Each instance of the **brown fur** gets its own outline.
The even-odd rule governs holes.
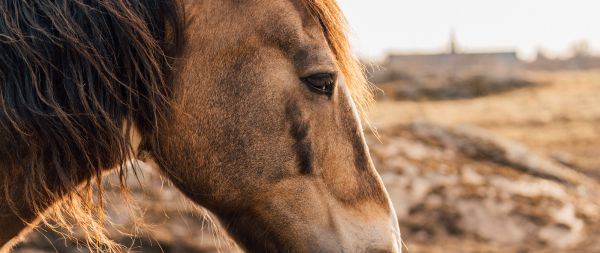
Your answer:
[[[233,237],[246,249],[253,252],[281,252],[375,251],[392,252],[398,249],[397,227],[387,195],[369,157],[357,114],[363,115],[372,96],[357,60],[351,54],[345,34],[345,20],[333,0],[219,0],[191,1],[183,7],[189,16],[186,32],[187,41],[172,72],[167,68],[173,45],[177,45],[181,16],[159,15],[163,19],[155,30],[135,8],[115,0],[109,2],[125,9],[107,9],[110,17],[138,29],[140,33],[120,41],[132,47],[128,52],[146,52],[142,55],[122,55],[121,48],[112,48],[115,54],[128,58],[132,63],[124,59],[99,56],[91,43],[90,64],[99,76],[97,85],[108,92],[102,98],[114,99],[118,113],[110,114],[97,97],[88,98],[87,93],[79,93],[74,97],[91,106],[71,107],[69,100],[52,104],[50,112],[59,116],[49,130],[68,141],[66,146],[43,134],[27,135],[32,123],[9,113],[16,105],[5,104],[5,129],[26,129],[15,142],[8,132],[2,132],[4,143],[18,142],[19,154],[14,161],[3,164],[1,178],[6,190],[0,200],[10,205],[0,206],[0,224],[11,229],[0,232],[0,245],[36,223],[55,203],[78,221],[89,235],[93,247],[108,251],[115,250],[104,236],[101,222],[92,221],[102,214],[102,191],[95,196],[88,194],[91,180],[100,180],[102,171],[117,167],[136,153],[145,153],[144,159],[155,165],[189,198],[215,213]],[[331,95],[315,94],[301,78],[322,72],[336,73],[341,77]],[[43,79],[42,83],[19,81],[23,85],[39,85],[45,90],[59,84],[49,80],[68,80],[58,72],[58,77]],[[132,147],[130,133],[141,132],[142,143],[139,150]],[[42,151],[48,151],[51,157],[64,156],[68,159],[52,163]],[[68,36],[52,30],[48,36],[58,33],[58,39],[76,38],[82,35]],[[35,99],[54,101],[42,94],[32,93]],[[74,67],[68,71],[75,76],[86,76]],[[11,217],[21,217],[24,223],[11,223]],[[84,78],[72,87],[89,85]],[[83,191],[74,191],[81,182],[85,182]],[[34,169],[35,175],[17,172]],[[4,149],[1,154],[8,158],[10,150]],[[16,203],[18,198],[26,198],[24,203]],[[105,70],[105,65],[119,68]],[[108,61],[93,64],[95,59]],[[149,45],[137,40],[148,39]]]

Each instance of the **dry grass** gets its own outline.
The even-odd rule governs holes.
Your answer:
[[[545,154],[560,158],[566,162],[573,163],[589,174],[600,176],[600,116],[600,70],[594,71],[568,72],[537,72],[528,74],[529,78],[544,85],[516,90],[496,95],[472,99],[443,101],[379,101],[370,115],[375,126],[382,127],[399,123],[419,121],[429,121],[445,125],[476,125],[521,142]]]

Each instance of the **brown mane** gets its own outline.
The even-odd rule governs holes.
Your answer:
[[[133,124],[145,135],[153,134],[158,121],[166,117],[169,108],[171,60],[183,45],[183,15],[181,5],[175,0],[155,0],[133,1],[111,0],[41,0],[37,1],[0,1],[0,100],[0,123],[1,143],[11,148],[0,149],[0,157],[6,160],[0,172],[7,181],[1,182],[4,198],[16,213],[25,215],[23,209],[34,209],[38,215],[50,204],[66,196],[62,206],[63,211],[74,215],[90,239],[101,241],[101,230],[93,229],[102,223],[102,194],[94,201],[90,195],[92,179],[83,182],[74,176],[83,174],[95,180],[96,185],[101,186],[101,172],[107,168],[119,167],[132,156],[127,129]],[[62,192],[82,183],[86,185],[82,191],[71,193]],[[27,175],[24,182],[9,182],[16,175]],[[24,201],[10,198],[18,191],[23,191]],[[22,168],[19,172],[10,168]]]
[[[112,0],[40,0],[36,1],[0,1],[0,107],[0,142],[14,148],[0,149],[0,157],[7,159],[0,172],[6,182],[0,182],[4,198],[15,212],[20,213],[26,208],[32,208],[35,215],[44,219],[50,215],[62,226],[77,225],[84,231],[90,247],[107,251],[115,251],[114,245],[105,235],[103,227],[102,172],[109,168],[120,167],[119,175],[124,183],[123,163],[133,157],[128,128],[136,126],[145,138],[152,138],[157,131],[158,122],[169,117],[172,64],[184,45],[183,37],[185,18],[182,4],[177,0],[152,0],[134,1]],[[364,116],[373,98],[371,89],[365,78],[362,66],[351,52],[346,35],[346,21],[334,0],[304,0],[311,13],[321,22],[324,32],[351,93],[359,113]],[[27,176],[26,181],[19,185],[9,181],[16,173]],[[23,191],[25,198],[23,203],[11,198],[16,191]],[[83,190],[72,193],[63,191],[82,184]],[[83,182],[74,176],[83,173],[90,176]],[[50,212],[45,212],[44,207],[59,201]],[[98,194],[92,194],[92,184],[98,185]],[[76,220],[69,223],[63,214]],[[19,172],[11,168],[23,168]]]
[[[321,23],[323,27],[325,35],[336,58],[338,66],[344,77],[345,81],[351,92],[358,111],[363,120],[367,120],[366,115],[368,108],[373,103],[373,86],[367,80],[365,76],[365,71],[363,66],[352,52],[347,36],[348,28],[347,22],[335,0],[305,0],[311,12]]]

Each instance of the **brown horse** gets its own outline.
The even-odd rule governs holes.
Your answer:
[[[74,224],[64,214],[71,216],[89,240],[90,246],[101,251],[114,251],[103,231],[102,173],[116,170],[124,181],[127,161],[143,160],[157,169],[194,202],[211,210],[238,243],[249,252],[400,252],[399,229],[393,208],[368,153],[360,120],[372,96],[359,64],[351,54],[345,34],[344,18],[334,0],[206,0],[181,3],[177,0],[41,0],[37,1],[0,1],[0,184],[0,252],[5,252],[38,223],[50,217],[58,218],[58,224]]]

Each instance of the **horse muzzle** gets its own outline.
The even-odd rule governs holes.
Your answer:
[[[312,239],[308,241],[308,252],[333,252],[356,253],[402,253],[400,234],[397,220],[394,213],[389,219],[380,219],[376,218],[367,220],[360,221],[360,219],[341,219],[337,220],[328,228],[321,231],[317,231]]]

